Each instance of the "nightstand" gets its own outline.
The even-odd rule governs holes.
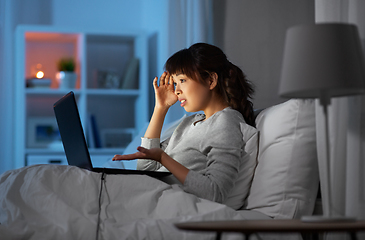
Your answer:
[[[357,239],[356,232],[365,231],[365,221],[341,222],[340,221],[334,222],[312,223],[303,222],[296,219],[284,219],[276,220],[241,220],[219,221],[186,222],[174,224],[178,229],[185,230],[196,231],[217,232],[216,239],[220,239],[223,232],[233,232],[245,234],[245,239],[247,240],[251,234],[260,232],[273,233],[284,233],[297,232],[306,235],[314,234],[315,238],[319,233],[332,232],[345,232],[349,233],[352,240]]]

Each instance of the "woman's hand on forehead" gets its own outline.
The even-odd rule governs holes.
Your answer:
[[[155,92],[156,102],[156,106],[169,107],[176,103],[178,99],[177,95],[175,94],[173,78],[172,77],[168,72],[164,72],[161,76],[159,82],[157,77],[154,78],[153,84]]]

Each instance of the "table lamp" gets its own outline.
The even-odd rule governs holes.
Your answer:
[[[324,176],[328,185],[320,189],[328,195],[323,200],[324,216],[303,216],[302,221],[321,221],[350,220],[350,218],[332,216],[331,190],[330,173],[330,156],[329,135],[327,107],[330,105],[332,97],[346,96],[364,93],[365,83],[365,78],[364,61],[358,31],[356,26],[352,24],[332,23],[325,23],[321,24],[303,25],[293,27],[287,30],[279,89],[279,96],[287,98],[318,98],[323,109],[325,124],[324,134],[325,140],[325,149]]]

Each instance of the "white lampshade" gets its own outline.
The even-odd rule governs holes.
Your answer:
[[[287,32],[279,90],[279,95],[283,97],[292,98],[319,98],[324,94],[329,97],[334,97],[347,95],[360,94],[364,92],[365,84],[365,78],[364,61],[358,31],[356,26],[351,24],[331,23],[323,24],[303,25],[290,28]]]

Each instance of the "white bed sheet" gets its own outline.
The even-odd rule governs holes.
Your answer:
[[[37,165],[9,171],[0,176],[0,239],[96,239],[99,208],[99,194],[101,186],[101,174],[95,173],[70,166],[50,165]],[[107,175],[103,185],[101,200],[99,239],[214,239],[215,233],[198,233],[178,230],[173,224],[179,222],[205,220],[258,219],[269,219],[264,214],[253,211],[236,211],[224,205],[202,199],[183,191],[176,185],[172,186],[151,177],[140,175]],[[289,235],[267,234],[257,237],[264,239],[300,239],[300,235],[294,234]],[[224,234],[222,239],[243,239],[241,234]]]

